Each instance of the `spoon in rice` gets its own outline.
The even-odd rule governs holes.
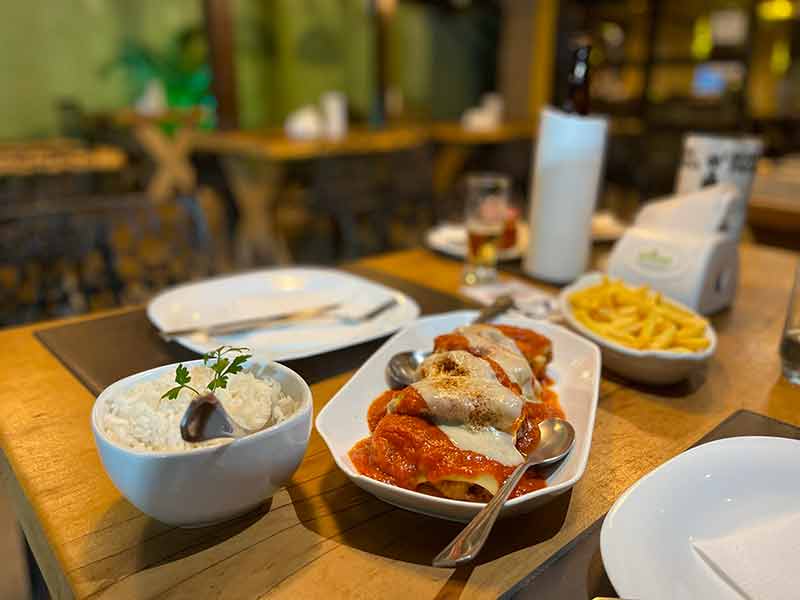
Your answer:
[[[212,393],[195,397],[188,406],[181,420],[180,427],[181,437],[188,442],[195,443],[222,438],[240,438],[255,433],[264,428],[254,429],[248,429],[241,426],[234,421],[214,394]]]

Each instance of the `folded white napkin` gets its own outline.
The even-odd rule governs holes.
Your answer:
[[[739,529],[730,534],[721,537],[692,540],[693,549],[730,585],[746,598],[756,600],[782,600],[799,597],[800,584],[800,513],[793,513],[755,525]]]
[[[531,318],[540,319],[548,318],[556,309],[557,305],[555,298],[550,294],[540,289],[519,280],[509,280],[490,284],[463,286],[459,290],[461,294],[484,305],[490,304],[498,297],[502,295],[510,295],[514,301],[516,311]]]
[[[678,230],[689,233],[710,233],[725,229],[734,204],[738,196],[738,190],[732,183],[723,183],[707,187],[695,192],[685,193],[663,199],[647,204],[636,216],[635,225],[649,228]]]

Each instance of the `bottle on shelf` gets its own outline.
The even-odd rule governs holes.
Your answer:
[[[580,36],[575,40],[570,70],[568,74],[568,91],[566,99],[562,106],[564,112],[588,115],[590,111],[590,66],[589,59],[592,47],[590,39],[586,36]]]
[[[531,184],[532,196],[529,212],[529,242],[523,265],[524,270],[533,277],[560,284],[571,282],[585,271],[589,260],[591,240],[591,223],[603,168],[607,126],[607,120],[601,117],[590,116],[589,61],[591,45],[587,37],[581,36],[575,43],[568,78],[568,93],[561,110],[550,108],[543,109],[540,118]]]

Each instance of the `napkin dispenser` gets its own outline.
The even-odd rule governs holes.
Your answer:
[[[731,305],[738,283],[738,238],[726,229],[737,194],[736,188],[729,184],[720,184],[699,191],[650,204],[641,211],[634,223],[613,248],[608,265],[610,275],[638,285],[645,284],[703,314],[712,313]]]

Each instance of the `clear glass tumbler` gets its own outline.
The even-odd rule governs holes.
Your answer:
[[[793,286],[789,302],[786,320],[780,346],[780,354],[784,375],[790,383],[800,385],[800,260],[795,269]]]
[[[507,176],[495,174],[479,174],[467,176],[467,194],[465,210],[465,220],[468,239],[466,262],[463,277],[464,283],[468,285],[490,283],[497,280],[497,260],[499,248],[510,215],[510,182]]]

